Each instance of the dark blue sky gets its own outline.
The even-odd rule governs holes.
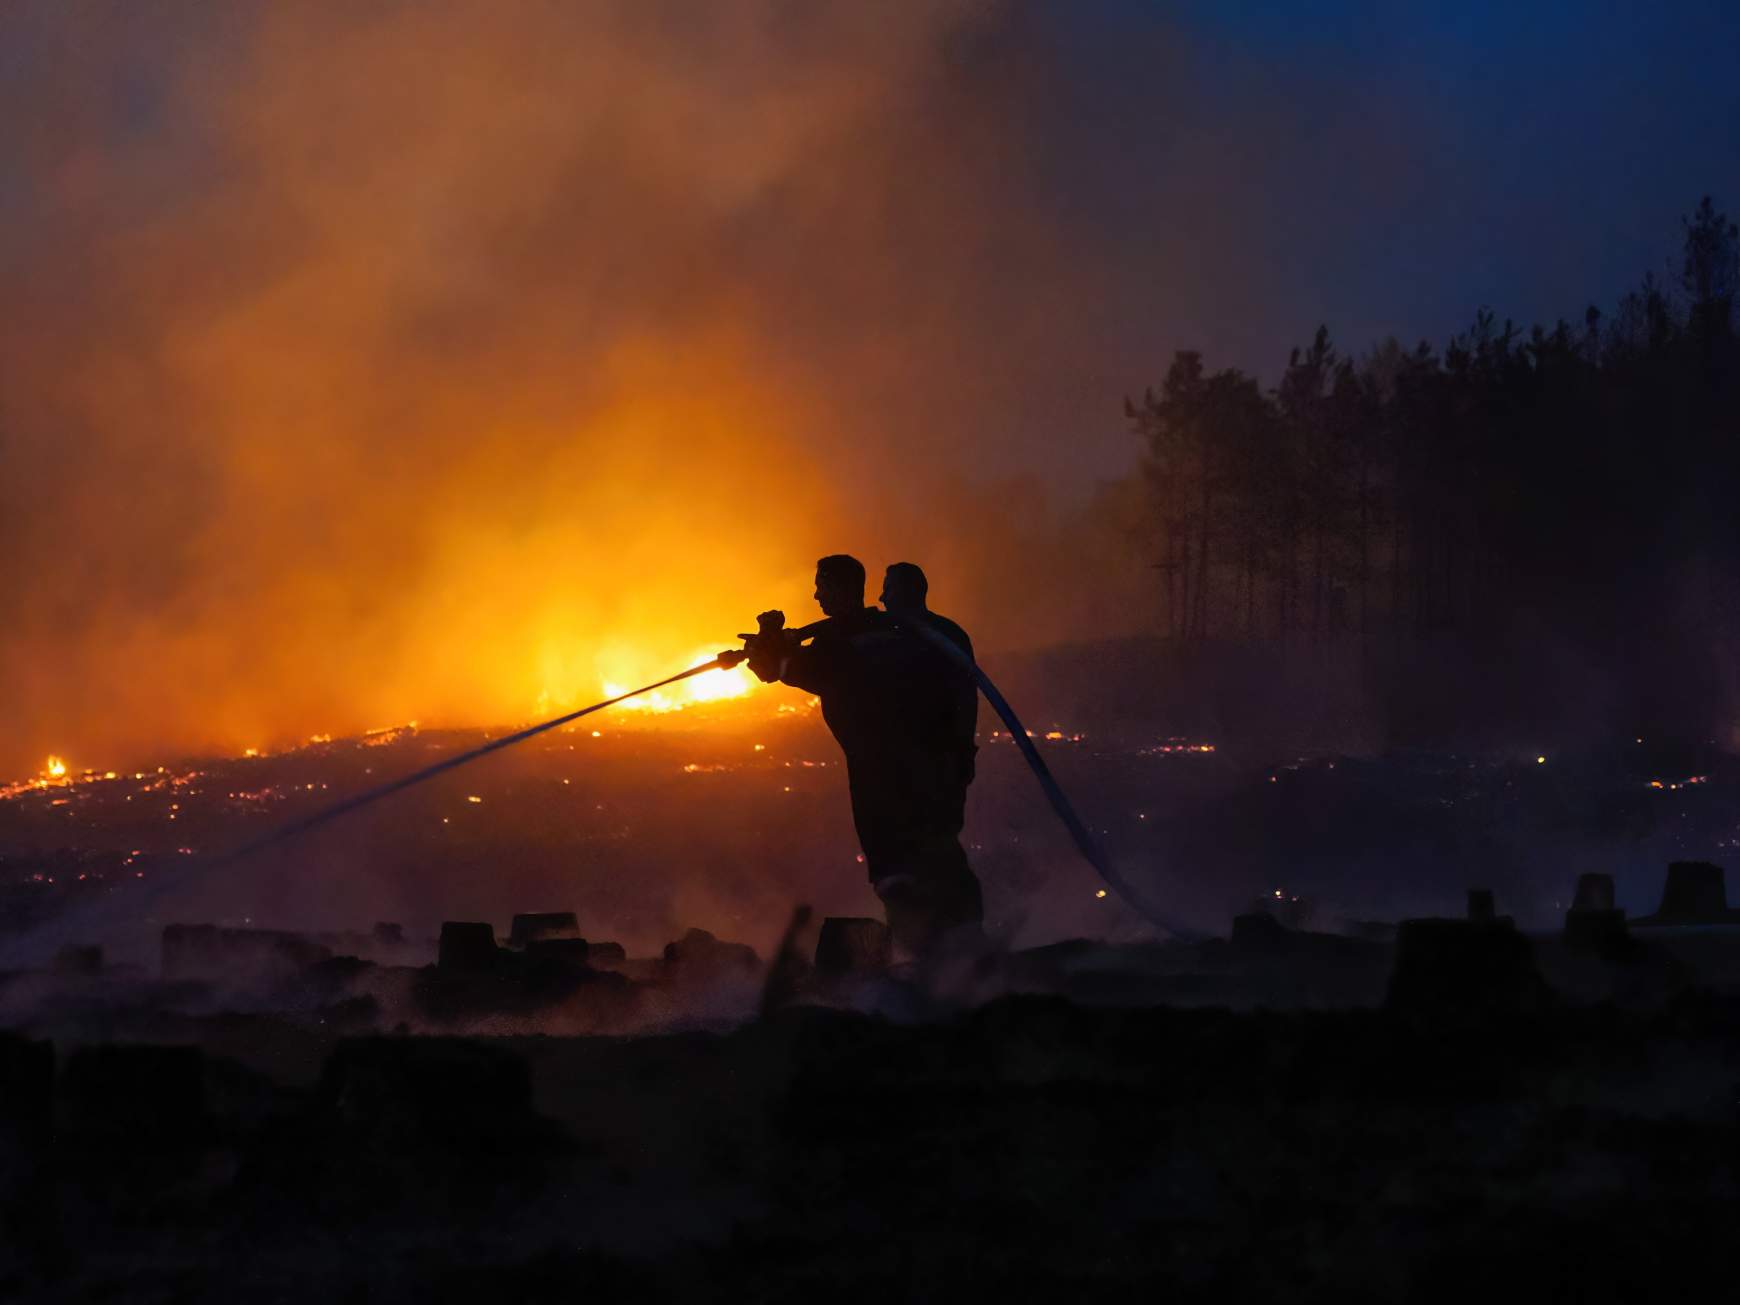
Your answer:
[[[1740,207],[1740,6],[1719,4],[1380,4],[1333,0],[1311,5],[1094,1],[1030,8],[1036,44],[1056,43],[1065,97],[1049,124],[1051,201],[1084,239],[1110,243],[1142,290],[1109,307],[1108,334],[1143,333],[1155,344],[1198,344],[1214,357],[1272,374],[1288,344],[1325,319],[1344,342],[1362,348],[1387,334],[1440,341],[1484,304],[1524,321],[1578,316],[1589,301],[1608,306],[1646,271],[1670,268],[1680,219],[1705,192]]]

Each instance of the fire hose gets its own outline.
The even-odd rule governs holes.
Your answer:
[[[212,865],[227,864],[325,824],[355,810],[402,791],[489,754],[514,745],[634,697],[645,694],[714,669],[730,669],[748,656],[746,651],[731,650],[692,668],[650,684],[615,696],[589,706],[525,728],[366,791],[283,826],[217,859]]]
[[[447,772],[627,700],[715,669],[732,669],[748,658],[749,649],[723,651],[715,658],[658,681],[525,728],[357,794],[287,824],[198,866],[204,874],[268,849]],[[941,634],[921,622],[897,622],[902,628],[916,634],[961,668],[970,672],[979,690],[1006,726],[1080,855],[1123,900],[1157,926],[1181,938],[1191,932],[1171,922],[1145,904],[1102,851],[1050,771],[1010,704],[978,664]],[[785,633],[796,643],[813,636],[825,621]],[[158,893],[173,886],[159,879]]]
[[[896,620],[899,627],[917,636],[973,677],[978,689],[1005,725],[1079,854],[1110,888],[1153,923],[1180,937],[1187,932],[1147,907],[1097,843],[1046,764],[1012,706],[976,661],[925,622]],[[280,828],[222,857],[213,865],[229,863],[299,835],[354,811],[487,755],[519,743],[626,700],[714,669],[732,669],[748,658],[748,648],[723,652],[709,661],[659,681],[523,729],[364,792]],[[814,635],[826,621],[785,632],[788,640],[798,644]]]
[[[920,638],[972,677],[978,690],[1001,719],[1079,854],[1109,887],[1152,924],[1180,939],[1197,938],[1198,932],[1167,918],[1143,899],[1117,869],[1090,832],[1050,770],[1010,703],[974,658],[925,621],[895,617],[897,627]],[[811,638],[827,624],[826,619],[791,631],[764,630],[763,633],[781,633],[794,646]],[[753,636],[740,634],[746,641]]]
[[[709,661],[653,683],[523,729],[352,796],[285,825],[210,860],[194,864],[185,874],[157,876],[141,902],[139,894],[116,895],[85,910],[57,917],[20,939],[0,946],[0,962],[16,964],[27,947],[46,948],[70,940],[79,929],[87,931],[105,919],[123,915],[138,917],[157,899],[173,888],[184,887],[196,876],[204,876],[463,765],[626,700],[712,670],[735,666],[747,656],[747,651],[728,651]]]
[[[1080,855],[1123,900],[1152,923],[1179,938],[1194,937],[1196,932],[1169,920],[1147,905],[1118,871],[1091,834],[1051,772],[1013,708],[977,662],[951,640],[923,621],[898,621],[901,627],[919,636],[962,669],[970,672],[981,694],[1003,722]]]

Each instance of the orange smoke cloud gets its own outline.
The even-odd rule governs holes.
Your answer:
[[[1,138],[27,166],[0,213],[13,300],[0,332],[0,427],[10,473],[0,487],[0,542],[8,553],[0,696],[15,727],[0,745],[14,769],[57,749],[84,766],[191,748],[241,746],[416,717],[430,723],[524,719],[539,700],[584,701],[605,678],[670,672],[699,648],[725,646],[759,606],[807,606],[810,563],[823,551],[859,550],[874,567],[961,532],[934,511],[961,415],[1001,381],[953,356],[1003,254],[1047,265],[1044,232],[994,204],[996,173],[1009,159],[987,127],[997,102],[971,110],[949,92],[946,42],[986,18],[984,5],[494,3],[364,7],[247,5],[173,19],[131,7],[25,6],[9,20],[27,74],[7,92]]]

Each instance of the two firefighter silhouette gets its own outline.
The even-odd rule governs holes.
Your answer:
[[[887,567],[879,609],[865,604],[866,571],[858,559],[832,554],[817,563],[814,595],[826,619],[798,630],[787,629],[783,612],[763,612],[756,633],[745,636],[744,659],[760,681],[785,683],[819,698],[824,719],[845,755],[853,818],[872,886],[881,900],[896,947],[916,958],[930,957],[950,941],[977,933],[982,919],[981,891],[960,842],[966,793],[975,771],[977,695],[970,639],[959,625],[927,609],[927,579],[919,566],[903,562]]]
[[[145,895],[95,901],[31,936],[36,945],[69,938],[104,914],[141,913],[158,897],[470,763],[643,694],[712,670],[746,664],[764,682],[782,682],[815,695],[845,756],[855,828],[896,947],[915,960],[933,957],[951,941],[977,937],[983,919],[981,891],[960,843],[966,792],[975,774],[977,699],[982,694],[1003,723],[1079,853],[1114,891],[1157,925],[1181,937],[1187,932],[1145,903],[1106,857],[1056,781],[1007,701],[974,660],[970,639],[958,624],[928,610],[926,577],[918,565],[902,562],[887,567],[880,608],[865,606],[865,567],[854,557],[833,554],[817,562],[814,595],[826,619],[796,630],[786,628],[783,612],[763,612],[744,646],[655,682],[499,737],[306,814],[222,854],[190,862],[180,874],[158,875]],[[0,948],[0,964],[21,953],[22,941]]]
[[[1106,857],[1051,774],[1011,706],[974,660],[971,642],[959,625],[927,609],[927,579],[919,566],[903,562],[887,567],[879,609],[865,605],[865,567],[849,555],[831,555],[818,561],[814,595],[826,619],[800,629],[788,629],[781,611],[763,612],[742,647],[655,682],[491,740],[305,815],[225,853],[190,866],[182,876],[160,875],[152,891],[157,895],[303,835],[460,767],[627,700],[711,670],[746,663],[763,682],[782,682],[819,697],[824,718],[845,755],[854,822],[873,887],[882,901],[895,946],[917,960],[932,957],[951,940],[975,937],[982,922],[982,894],[960,843],[966,792],[975,772],[977,699],[980,692],[1000,717],[1080,854],[1121,897],[1171,933],[1183,932],[1144,904]],[[80,922],[67,916],[63,929]]]

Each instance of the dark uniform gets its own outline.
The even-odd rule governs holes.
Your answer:
[[[973,648],[970,638],[962,627],[952,620],[937,613],[925,609],[922,613],[923,619],[934,629],[945,636],[961,650],[970,661],[974,658]]]
[[[924,955],[944,931],[963,925],[977,925],[983,913],[978,888],[960,844],[966,786],[972,775],[971,726],[963,742],[959,667],[942,652],[886,614],[868,607],[823,622],[806,648],[766,639],[754,645],[748,665],[764,681],[779,680],[818,696],[825,721],[844,752],[855,826],[873,887],[884,902],[895,938],[911,953]]]
[[[959,800],[963,825],[966,788],[976,775],[978,686],[970,667],[974,660],[973,645],[965,630],[954,621],[926,609],[918,615],[931,629],[945,638],[963,654],[966,663],[945,656],[941,658],[940,672],[948,688],[951,748],[957,753],[959,772]],[[903,615],[897,619],[908,620],[913,618]]]

